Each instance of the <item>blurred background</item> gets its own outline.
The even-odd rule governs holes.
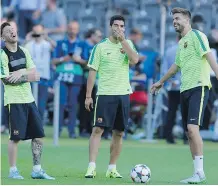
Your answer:
[[[40,83],[32,84],[33,92],[45,126],[51,130],[54,123],[58,126],[58,137],[63,138],[62,132],[65,127],[69,138],[88,138],[91,134],[93,113],[85,112],[84,103],[88,70],[86,66],[92,49],[96,44],[109,35],[109,25],[110,17],[117,14],[123,15],[126,20],[126,38],[131,39],[140,55],[140,62],[135,66],[130,68],[130,79],[133,90],[131,97],[131,106],[129,122],[129,127],[126,131],[125,138],[131,138],[135,140],[142,140],[165,139],[167,143],[176,144],[176,138],[180,138],[187,143],[181,123],[179,96],[180,75],[179,73],[168,81],[157,97],[148,94],[149,86],[160,78],[174,62],[178,42],[180,38],[175,31],[172,22],[171,8],[180,7],[189,9],[192,14],[192,27],[205,33],[208,37],[210,46],[216,60],[218,49],[218,0],[212,0],[33,0],[29,1],[21,0],[1,0],[1,23],[8,21],[18,32],[20,45],[28,49],[41,76]],[[211,70],[211,79],[213,87],[210,91],[210,97],[204,117],[204,125],[201,129],[201,135],[206,140],[218,141],[218,82]],[[1,134],[8,134],[8,116],[3,107],[3,87],[1,84]],[[109,131],[104,131],[104,139],[110,139],[111,135]],[[92,93],[94,100],[97,87],[97,82]],[[5,46],[1,40],[1,47]]]

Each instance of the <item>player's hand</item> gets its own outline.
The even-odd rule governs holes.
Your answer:
[[[10,73],[9,77],[7,79],[10,83],[14,83],[18,81],[24,73],[26,70],[24,69],[20,69],[22,70],[18,70]]]
[[[89,98],[86,98],[85,101],[85,107],[90,113],[91,110],[92,108],[93,110],[93,100],[90,96]],[[90,108],[91,105],[91,109]]]
[[[40,74],[36,71],[32,72],[32,73],[27,75],[27,78],[28,82],[33,82],[40,81]]]
[[[155,94],[159,93],[160,88],[162,88],[163,84],[158,81],[157,83],[153,84],[150,90],[150,92],[151,94]]]
[[[122,30],[117,29],[115,30],[114,31],[115,35],[116,35],[118,40],[121,42],[126,39],[125,38],[124,32],[120,31]]]

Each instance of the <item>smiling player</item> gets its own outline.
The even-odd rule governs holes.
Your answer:
[[[206,35],[198,30],[192,29],[190,21],[191,19],[191,14],[188,10],[181,8],[175,8],[172,10],[173,18],[173,24],[176,30],[182,37],[180,41],[176,56],[175,64],[172,65],[169,70],[163,78],[153,85],[151,89],[151,93],[155,93],[163,86],[164,82],[174,75],[179,70],[181,70],[181,87],[180,92],[182,117],[183,121],[183,125],[187,135],[189,141],[190,149],[192,155],[194,166],[194,174],[190,178],[180,181],[183,183],[199,183],[205,181],[206,179],[203,167],[203,143],[202,139],[200,135],[199,128],[202,124],[205,107],[207,104],[209,93],[209,88],[211,88],[210,75],[210,65],[213,70],[218,78],[218,66],[211,52]]]

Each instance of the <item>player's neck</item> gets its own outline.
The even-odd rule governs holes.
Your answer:
[[[187,26],[187,28],[186,26],[181,34],[182,38],[183,37],[192,29],[191,26]]]
[[[113,36],[109,36],[109,39],[112,43],[117,44],[120,42],[115,38]]]
[[[16,52],[17,51],[17,47],[18,47],[17,43],[10,43],[6,42],[5,45],[7,49],[11,52]]]

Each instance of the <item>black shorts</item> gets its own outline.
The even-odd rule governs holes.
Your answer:
[[[180,94],[181,104],[181,108],[183,124],[185,131],[189,130],[187,128],[188,123],[189,124],[192,124],[202,126],[203,119],[204,115],[205,108],[207,104],[209,96],[209,88],[204,86],[202,87],[196,87],[185,91]]]
[[[10,104],[6,106],[9,112],[9,130],[10,140],[24,140],[37,138],[41,138],[45,136],[43,127],[42,120],[35,102],[31,102],[33,103],[19,104]]]
[[[129,112],[129,108],[130,104],[129,95],[98,95],[96,99],[95,109],[94,114],[94,127],[96,126],[104,128],[106,128],[114,130],[123,131],[127,128],[128,124]]]

